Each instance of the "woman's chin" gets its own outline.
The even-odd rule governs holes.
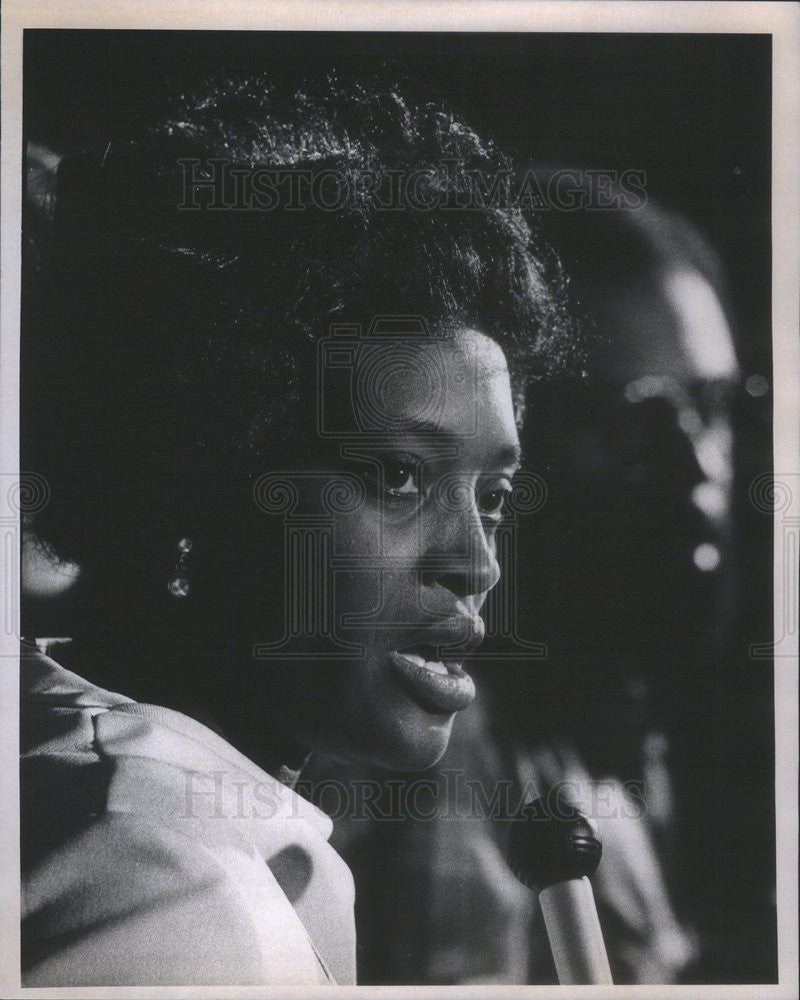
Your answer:
[[[369,734],[369,738],[359,738],[344,752],[336,755],[353,762],[360,762],[395,771],[420,771],[435,766],[447,750],[455,714],[429,716],[426,712],[421,718],[393,719],[394,725]]]

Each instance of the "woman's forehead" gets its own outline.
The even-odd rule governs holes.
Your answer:
[[[478,331],[464,328],[441,338],[399,338],[375,343],[365,340],[353,356],[353,370],[349,388],[357,425],[366,432],[382,430],[386,433],[426,439],[450,439],[473,443],[476,449],[493,448],[493,453],[508,455],[518,446],[508,368],[503,351],[495,341]]]

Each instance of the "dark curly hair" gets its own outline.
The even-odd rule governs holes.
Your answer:
[[[53,212],[42,226],[41,211],[30,210],[24,223],[28,255],[23,292],[23,468],[39,471],[51,482],[52,502],[37,518],[37,532],[60,556],[91,564],[135,539],[143,561],[162,531],[174,539],[173,519],[223,502],[236,517],[235,501],[264,469],[283,464],[305,444],[304,421],[313,419],[316,345],[335,321],[367,324],[375,314],[420,314],[437,335],[467,324],[498,340],[509,360],[515,392],[520,398],[526,381],[569,370],[577,356],[577,333],[565,307],[560,267],[520,207],[498,197],[466,200],[459,179],[472,170],[489,179],[511,172],[505,156],[437,102],[415,100],[398,84],[340,83],[333,74],[301,87],[275,88],[263,77],[218,76],[190,92],[164,97],[161,106],[109,127],[89,146],[65,154],[58,168]],[[210,179],[224,165],[231,183],[280,171],[326,179],[339,201],[309,198],[299,207],[281,198],[267,209],[254,201],[215,208],[210,187],[196,184],[187,197],[187,179]],[[416,202],[385,207],[398,177],[414,173]]]

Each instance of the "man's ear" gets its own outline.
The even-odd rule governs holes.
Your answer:
[[[26,180],[25,195],[26,203],[41,223],[52,221],[55,211],[58,167],[63,157],[43,144],[29,140],[26,146]]]

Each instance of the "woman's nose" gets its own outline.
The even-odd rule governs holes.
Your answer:
[[[435,523],[429,526],[430,533],[425,546],[425,555],[435,558],[435,568],[423,574],[424,582],[437,584],[444,587],[461,599],[471,596],[486,595],[500,580],[500,569],[497,559],[492,526],[487,526],[478,509],[474,493],[470,491],[469,500],[463,499],[456,509],[443,509],[436,512]]]

